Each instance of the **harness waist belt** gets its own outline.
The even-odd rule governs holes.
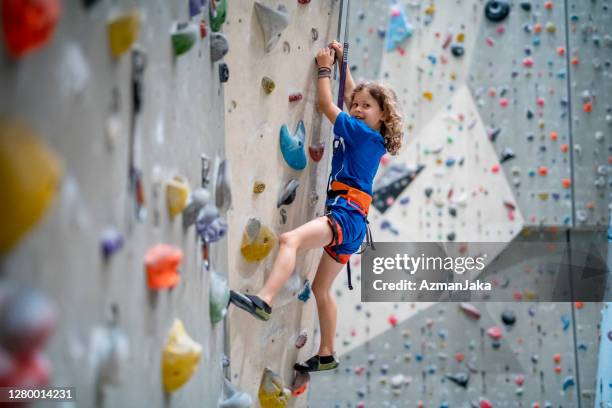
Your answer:
[[[328,193],[328,198],[333,198],[339,196],[345,198],[349,204],[353,202],[359,205],[363,211],[365,216],[367,216],[372,199],[370,195],[356,188],[350,186],[344,183],[337,181],[332,181],[331,185],[331,189]]]

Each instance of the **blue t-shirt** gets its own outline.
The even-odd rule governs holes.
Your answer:
[[[333,133],[340,137],[340,144],[333,156],[331,174],[332,180],[339,181],[372,195],[372,188],[373,180],[378,169],[381,157],[385,154],[384,138],[380,133],[372,129],[364,122],[354,118],[343,111],[337,116],[334,126]]]

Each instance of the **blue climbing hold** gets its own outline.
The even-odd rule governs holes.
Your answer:
[[[571,321],[567,315],[563,315],[562,314],[561,319],[563,326],[563,331],[567,331],[570,326]]]
[[[564,391],[565,391],[570,387],[575,385],[575,381],[573,376],[568,376],[564,381],[562,385],[563,392]]]
[[[391,7],[391,18],[389,23],[386,47],[387,52],[393,51],[412,35],[413,29],[411,25],[407,21],[406,15],[399,5],[396,4]]]
[[[305,280],[304,284],[303,285],[302,291],[299,293],[298,298],[300,301],[305,302],[310,298],[311,294],[311,288],[309,280]]]
[[[300,120],[293,135],[290,134],[286,125],[282,125],[280,132],[280,145],[281,151],[285,160],[290,167],[296,170],[301,170],[305,168],[307,163],[306,154],[304,149],[305,129],[303,121]]]

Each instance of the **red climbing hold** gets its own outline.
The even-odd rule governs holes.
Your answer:
[[[565,179],[562,179],[562,186],[567,189],[571,187],[571,179],[567,178],[563,178]]]
[[[499,105],[504,108],[508,106],[509,102],[510,101],[506,98],[501,98],[499,101]]]
[[[395,315],[391,315],[390,317],[389,315],[388,321],[392,327],[396,327],[398,322],[398,320],[396,316]]]
[[[549,137],[551,141],[555,141],[558,140],[558,133],[556,131],[552,131],[549,133]]]
[[[534,33],[538,34],[541,33],[542,29],[542,25],[539,23],[535,23],[533,29]]]
[[[557,364],[559,364],[561,360],[561,356],[560,353],[557,353],[553,355],[553,361]]]
[[[200,23],[200,36],[202,39],[206,37],[207,33],[207,30],[206,23],[203,19]]]
[[[496,164],[491,167],[491,172],[494,173],[498,173],[500,169],[500,165]]]
[[[564,145],[563,143],[560,147],[561,152],[566,153],[569,151],[569,146],[566,142]]]
[[[498,326],[492,326],[487,330],[487,334],[493,339],[496,340],[500,340],[502,337],[502,329]]]
[[[561,46],[557,48],[557,52],[559,56],[564,56],[565,54],[565,48],[562,46]]]
[[[323,142],[317,143],[319,144],[309,146],[309,154],[312,159],[316,162],[319,162],[322,158],[324,151],[325,143]]]
[[[32,51],[45,45],[52,37],[60,17],[61,5],[59,0],[2,0],[1,5],[2,23],[7,51],[12,57],[20,58]]]
[[[455,354],[455,359],[457,362],[461,362],[464,361],[465,357],[464,353],[458,352]]]
[[[468,303],[463,302],[459,304],[459,308],[468,316],[475,319],[480,319],[481,315],[481,313],[479,309],[475,306],[469,303]]]
[[[583,106],[583,110],[585,113],[589,113],[592,112],[593,106],[591,102],[585,102]]]
[[[557,365],[558,366],[555,366],[554,370],[556,374],[560,374],[562,370],[561,366]]]
[[[580,61],[578,57],[574,57],[573,59],[572,57],[571,64],[575,66],[580,64],[579,63]]]
[[[582,309],[584,306],[584,302],[578,301],[577,300],[574,304],[577,310],[578,309]]]
[[[545,99],[541,97],[538,97],[536,100],[537,105],[541,107],[544,107],[545,103]]]
[[[302,93],[298,92],[297,92],[289,95],[289,102],[293,102],[300,101],[303,97]]]
[[[310,2],[310,0],[298,0],[298,3],[302,5],[309,4]]]
[[[515,377],[514,381],[517,386],[522,386],[524,383],[524,379],[525,381],[524,375],[523,375],[520,374]]]
[[[541,176],[546,176],[548,174],[548,170],[546,166],[542,166],[538,167],[538,174]]]
[[[553,6],[553,2],[549,0],[544,3],[544,8],[548,10],[552,10]]]
[[[492,408],[493,406],[491,402],[487,399],[485,398],[481,398],[480,401],[480,408]]]

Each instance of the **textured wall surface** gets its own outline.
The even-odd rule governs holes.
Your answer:
[[[105,326],[109,308],[116,304],[119,312],[119,326],[128,337],[131,353],[127,363],[122,386],[107,388],[101,406],[215,406],[222,386],[223,322],[212,327],[208,315],[208,272],[202,269],[200,244],[193,227],[183,232],[180,216],[171,221],[166,209],[165,182],[177,174],[186,177],[192,188],[201,186],[200,153],[212,158],[211,181],[214,187],[216,165],[225,152],[224,137],[223,86],[219,81],[217,66],[210,62],[209,37],[197,42],[187,54],[174,58],[169,34],[172,22],[189,20],[188,3],[181,1],[102,1],[86,12],[81,1],[63,1],[63,13],[55,34],[48,46],[18,61],[11,60],[2,49],[0,57],[0,113],[28,124],[63,160],[65,171],[59,195],[41,223],[11,252],[2,259],[1,266],[3,283],[28,285],[41,289],[58,306],[58,325],[46,350],[53,366],[53,385],[76,386],[78,406],[95,406],[95,387],[93,335],[96,328]],[[128,188],[128,154],[131,100],[130,70],[130,52],[115,61],[110,55],[107,41],[106,20],[134,8],[140,11],[141,25],[138,42],[147,55],[148,63],[144,76],[144,104],[136,135],[136,162],[143,172],[147,217],[141,223],[134,217],[134,199]],[[180,318],[193,339],[204,347],[197,373],[184,387],[171,395],[164,395],[161,379],[162,349],[174,318]],[[180,267],[181,281],[174,289],[155,292],[147,288],[143,257],[148,248],[160,242],[176,245],[183,250],[183,261]],[[124,236],[124,247],[104,264],[100,249],[102,232],[111,226]],[[114,89],[118,90],[118,116],[121,128],[115,143],[110,147],[105,133],[106,121],[110,117]],[[211,246],[211,266],[222,274],[226,272],[226,243],[222,241]],[[208,19],[208,12],[192,20]]]

